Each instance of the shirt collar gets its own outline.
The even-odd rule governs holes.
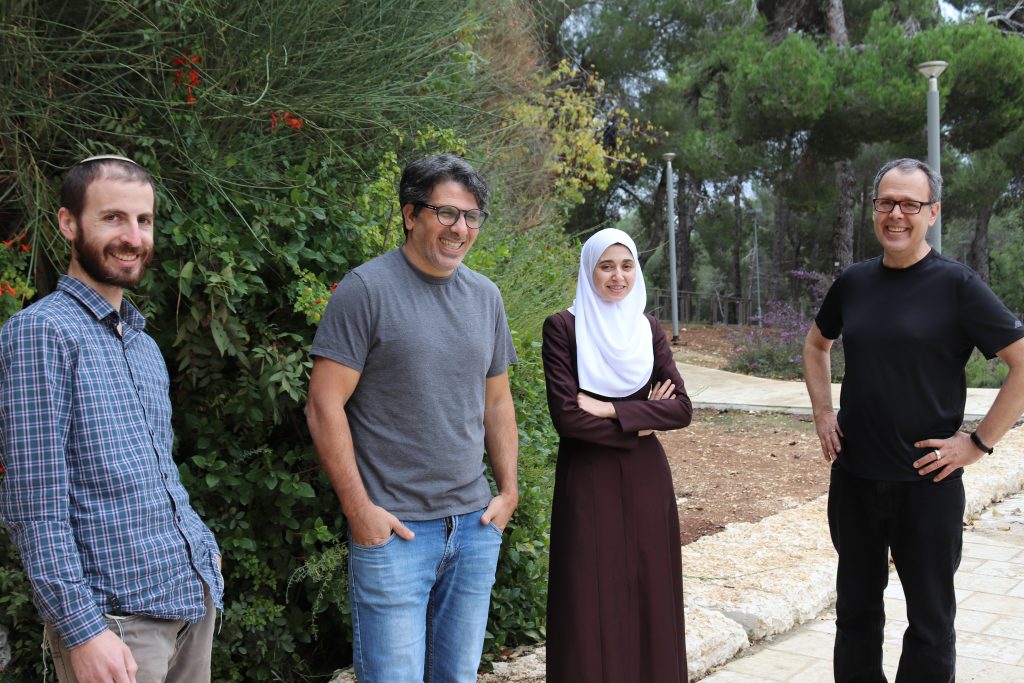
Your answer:
[[[79,280],[69,275],[61,275],[57,285],[57,290],[65,292],[74,298],[99,321],[105,320],[112,316],[118,317],[129,326],[142,331],[145,327],[146,321],[143,315],[125,299],[122,300],[121,311],[116,311],[108,301],[91,287]]]

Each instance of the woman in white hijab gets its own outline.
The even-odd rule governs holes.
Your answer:
[[[669,465],[653,431],[685,427],[691,420],[691,407],[666,336],[656,319],[645,315],[646,291],[633,240],[621,230],[605,229],[592,236],[583,247],[574,306],[547,318],[543,333],[543,356],[550,414],[560,437],[551,528],[547,638],[547,682],[640,683],[685,683],[687,679],[682,602],[682,577],[678,515]]]

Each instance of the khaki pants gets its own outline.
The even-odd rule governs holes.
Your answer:
[[[202,621],[195,623],[185,621],[165,620],[137,615],[122,617],[104,617],[110,630],[119,636],[131,651],[139,668],[136,677],[137,683],[211,683],[211,651],[216,618],[216,609],[207,589],[205,595],[206,615]],[[45,637],[52,655],[59,683],[79,683],[72,669],[69,653],[50,624],[45,624]]]

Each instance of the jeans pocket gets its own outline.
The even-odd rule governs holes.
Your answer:
[[[493,522],[489,522],[487,526],[493,531],[498,534],[498,535],[503,537],[503,530],[496,526]]]
[[[398,536],[392,531],[387,539],[383,542],[379,544],[372,544],[366,545],[357,543],[350,535],[349,539],[351,547],[363,550],[371,550],[381,549],[391,544]]]

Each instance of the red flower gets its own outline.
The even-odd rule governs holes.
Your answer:
[[[289,112],[277,112],[270,114],[271,124],[270,123],[271,131],[275,129],[279,120],[289,127],[298,130],[303,128],[303,119]]]
[[[337,289],[338,285],[338,283],[335,283],[330,286],[330,291],[333,292]]]
[[[29,246],[25,244],[22,244],[21,247],[22,251],[25,252],[29,252],[30,250]]]
[[[175,72],[174,79],[176,84],[184,86],[186,91],[186,103],[191,105],[198,101],[194,95],[193,89],[199,86],[201,82],[201,75],[199,71],[193,68],[189,69],[186,76],[185,67],[193,64],[197,64],[201,63],[201,57],[187,52],[183,52],[182,56],[173,58],[171,61],[172,66],[178,67]]]
[[[194,55],[189,52],[183,52],[181,57],[172,58],[171,64],[174,66],[184,66],[190,63],[198,64],[201,63],[201,57],[198,55]]]

